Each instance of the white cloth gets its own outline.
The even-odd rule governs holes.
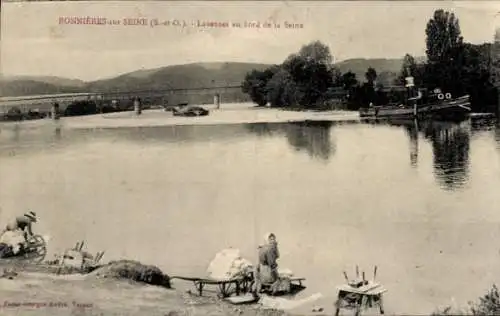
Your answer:
[[[294,274],[290,269],[284,269],[278,268],[278,273],[281,278],[291,278],[295,275]]]
[[[62,265],[67,267],[80,268],[82,267],[84,260],[83,254],[81,252],[74,250],[66,250],[63,256]]]
[[[210,263],[208,267],[207,272],[209,277],[214,279],[219,280],[229,279],[237,276],[242,275],[251,270],[253,267],[250,261],[241,257],[239,249],[234,249],[231,248],[222,250],[216,254],[214,259]]]
[[[24,233],[20,230],[16,230],[12,231],[6,231],[0,238],[0,243],[2,243],[6,244],[11,247],[13,253],[16,254],[18,253],[22,244],[25,243]]]
[[[288,299],[276,297],[270,297],[266,295],[262,295],[260,301],[259,299],[259,304],[265,309],[289,310],[294,309],[300,306],[308,303],[313,302],[324,296],[320,293],[317,293],[303,299],[297,300]]]

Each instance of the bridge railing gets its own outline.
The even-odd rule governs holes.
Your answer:
[[[241,85],[229,85],[205,87],[181,88],[155,89],[124,91],[91,92],[44,95],[9,97],[0,97],[0,113],[5,113],[10,109],[15,107],[20,109],[23,112],[36,109],[42,111],[48,111],[55,102],[59,103],[62,109],[72,102],[84,100],[95,100],[105,102],[113,100],[124,101],[129,101],[136,97],[147,100],[158,100],[176,95],[220,94],[222,94],[241,89]]]

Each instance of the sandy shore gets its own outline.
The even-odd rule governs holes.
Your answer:
[[[146,110],[139,116],[132,112],[125,112],[102,114],[74,117],[63,117],[56,123],[65,128],[77,129],[96,128],[141,127],[161,126],[184,125],[207,125],[230,124],[253,123],[272,123],[289,122],[309,120],[312,121],[359,121],[359,116],[357,112],[349,111],[325,111],[321,112],[305,111],[290,111],[268,108],[258,108],[253,104],[222,104],[220,109],[216,109],[213,105],[203,106],[210,110],[210,115],[202,117],[179,117],[163,110]],[[22,122],[23,125],[36,126],[55,122],[49,119],[44,120],[26,121]],[[8,125],[20,123],[9,122],[4,124]]]
[[[37,272],[24,272],[20,269],[17,276],[12,279],[0,278],[0,286],[2,290],[2,298],[0,304],[0,315],[38,315],[42,314],[61,315],[150,315],[166,316],[197,315],[203,316],[230,315],[265,316],[294,315],[322,315],[331,314],[333,310],[327,308],[321,313],[312,312],[310,306],[285,312],[277,310],[264,309],[259,304],[241,305],[232,305],[217,298],[210,290],[202,297],[194,294],[195,288],[191,283],[183,282],[175,282],[172,289],[140,284],[124,280],[98,279],[90,275],[59,275]],[[333,302],[328,301],[326,307],[333,307]]]
[[[144,111],[139,117],[132,112],[115,113],[74,118],[64,118],[64,125],[73,128],[101,128],[124,127],[169,126],[172,125],[210,125],[227,124],[250,123],[271,123],[288,122],[308,120],[328,121],[359,120],[358,113],[352,112],[330,111],[332,112],[308,112],[286,111],[276,109],[264,108],[256,108],[252,105],[227,105],[219,109],[210,109],[210,115],[202,117],[183,117],[173,116],[171,112],[166,112],[162,110],[152,110]]]
[[[0,279],[0,286],[2,290],[2,302],[0,302],[0,314],[5,315],[121,315],[207,315],[237,315],[242,314],[241,309],[227,304],[222,304],[212,297],[197,297],[184,291],[163,288],[159,287],[137,284],[131,282],[105,279],[90,279],[86,276],[80,275],[71,275],[61,276],[39,273],[20,272],[16,279]],[[243,307],[245,315],[267,315],[254,308]]]

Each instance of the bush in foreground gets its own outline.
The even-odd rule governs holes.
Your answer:
[[[465,311],[459,311],[455,310],[450,307],[445,308],[437,311],[432,314],[433,316],[450,315],[476,315],[480,316],[487,315],[500,315],[500,294],[497,286],[494,284],[490,290],[482,297],[480,297],[478,302],[469,302],[469,310]]]
[[[129,260],[120,260],[116,261],[112,261],[107,264],[102,266],[91,272],[91,274],[100,277],[106,278],[129,279],[137,282],[141,282],[153,285],[162,286],[167,288],[171,288],[170,277],[162,272],[158,267],[150,265],[144,265],[137,261]]]

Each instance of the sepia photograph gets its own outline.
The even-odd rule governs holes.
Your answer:
[[[166,316],[209,315],[287,316],[346,315],[500,315],[500,201],[500,65],[500,1],[14,1],[1,2],[0,39],[0,315],[151,315]]]

